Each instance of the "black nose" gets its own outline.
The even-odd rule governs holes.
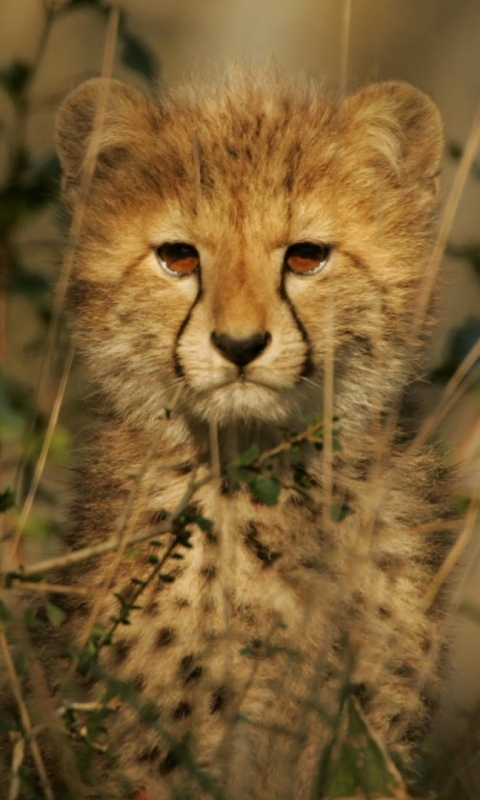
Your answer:
[[[211,340],[214,345],[227,359],[240,367],[245,366],[259,356],[270,342],[272,336],[267,332],[254,334],[248,337],[239,339],[230,336],[226,334],[216,334],[214,331],[211,335]]]

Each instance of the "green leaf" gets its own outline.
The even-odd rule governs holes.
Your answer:
[[[96,638],[101,638],[106,635],[106,630],[104,626],[103,626],[99,623],[95,623],[92,628],[91,633],[91,637]]]
[[[0,493],[0,513],[4,512],[10,508],[14,507],[15,503],[15,495],[13,491],[8,487],[3,493]]]
[[[9,609],[5,604],[0,598],[0,623],[6,624],[9,620],[11,615]]]
[[[368,724],[359,705],[355,700],[349,699],[348,704],[348,724],[347,739],[342,745],[340,752],[330,776],[324,796],[329,799],[364,796],[368,797],[379,796],[383,798],[399,796],[399,789],[403,788],[401,779],[393,763],[370,729]]]
[[[19,101],[29,78],[32,72],[32,67],[24,61],[16,60],[7,65],[0,70],[0,84],[15,102]]]
[[[47,615],[50,622],[57,629],[65,620],[67,615],[63,610],[51,602],[47,600],[45,604]]]
[[[241,453],[237,454],[234,460],[234,465],[240,467],[248,467],[252,465],[258,458],[260,454],[260,449],[257,443],[253,443],[249,448]]]
[[[9,288],[12,293],[19,294],[31,298],[49,292],[51,284],[46,278],[39,274],[28,271],[18,267],[11,271],[8,282]]]
[[[188,514],[187,517],[188,521],[196,524],[202,531],[206,532],[210,532],[213,528],[213,522],[210,520],[198,514]]]
[[[37,617],[34,610],[31,608],[26,608],[23,614],[23,622],[27,629],[32,630],[36,630],[41,626],[41,622]]]
[[[7,733],[11,731],[19,731],[19,726],[17,722],[13,720],[4,717],[0,717],[0,733]]]
[[[331,517],[332,521],[339,522],[346,518],[351,511],[350,507],[345,503],[332,503],[331,508]]]
[[[277,479],[260,475],[247,480],[251,494],[258,500],[268,506],[272,506],[277,504],[281,488],[281,485]]]
[[[20,406],[22,398],[16,395],[16,387],[7,381],[2,371],[0,371],[0,437],[7,440],[16,438],[24,429],[25,422],[23,416],[19,413],[18,408]]]
[[[124,65],[142,75],[149,81],[153,82],[156,78],[158,70],[156,61],[154,55],[144,42],[139,38],[124,30],[121,34],[123,44],[120,55],[122,61]]]
[[[458,160],[463,156],[464,148],[459,143],[454,141],[450,141],[447,145],[447,149],[449,154],[453,159]],[[477,161],[473,163],[471,171],[472,175],[477,179],[480,179],[480,162]]]
[[[63,13],[83,7],[93,7],[104,13],[108,13],[110,10],[110,6],[102,0],[69,0],[68,4],[62,8]]]

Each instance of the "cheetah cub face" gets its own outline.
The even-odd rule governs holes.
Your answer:
[[[436,201],[436,177],[441,151],[441,124],[435,107],[423,93],[401,83],[377,84],[362,90],[342,104],[313,91],[240,74],[221,92],[164,94],[155,105],[133,88],[100,79],[88,82],[69,97],[59,113],[57,143],[65,174],[67,198],[83,215],[71,292],[77,337],[96,380],[113,399],[118,411],[144,424],[152,424],[177,391],[186,414],[217,423],[246,420],[278,423],[321,408],[325,362],[334,359],[335,402],[344,414],[356,406],[381,405],[406,377],[405,360],[409,327],[430,250]],[[101,331],[90,323],[101,318]]]

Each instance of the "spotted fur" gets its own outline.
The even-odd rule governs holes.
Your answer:
[[[191,480],[207,479],[213,430],[218,435],[220,468],[255,441],[263,451],[279,444],[285,428],[301,431],[305,419],[322,412],[325,363],[334,354],[334,410],[337,446],[332,458],[333,497],[346,509],[336,522],[325,504],[324,451],[304,446],[298,467],[309,488],[303,492],[295,485],[288,457],[275,466],[282,488],[277,505],[267,506],[220,474],[205,482],[195,493],[196,512],[214,527],[191,524],[189,546],[167,570],[174,581],[151,583],[101,659],[101,670],[134,687],[134,700],[126,700],[108,725],[129,790],[152,799],[209,796],[209,780],[230,798],[310,799],[322,760],[331,741],[341,697],[354,697],[376,736],[399,765],[409,765],[419,750],[438,695],[446,594],[438,595],[429,610],[421,602],[451,543],[450,533],[428,531],[447,511],[446,485],[431,448],[411,449],[400,408],[402,392],[418,368],[417,341],[411,334],[414,311],[432,252],[442,138],[440,116],[427,96],[403,83],[370,85],[342,102],[307,83],[290,84],[273,73],[233,72],[219,89],[201,85],[161,92],[154,101],[115,81],[89,80],[67,98],[59,113],[57,135],[67,203],[83,220],[76,242],[69,297],[73,335],[101,401],[102,412],[79,484],[72,525],[75,548],[112,536],[130,497],[129,534],[157,526],[180,505]],[[137,557],[123,558],[99,616],[104,625],[118,609],[117,593],[149,575],[152,546],[142,542]],[[323,271],[298,276],[285,267],[287,247],[305,241],[327,243],[332,251]],[[165,273],[154,252],[163,242],[186,242],[199,252],[200,270],[182,278]],[[268,331],[270,339],[259,355],[240,367],[215,346],[212,334],[242,341]],[[100,583],[111,557],[104,557],[78,578]],[[390,422],[398,418],[396,436]]]

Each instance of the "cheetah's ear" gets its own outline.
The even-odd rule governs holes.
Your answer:
[[[141,92],[116,80],[104,78],[94,78],[82,84],[70,94],[66,98],[59,110],[56,122],[56,147],[66,178],[78,179],[87,163],[93,159],[100,164],[108,158],[108,153],[117,150],[135,149],[144,145],[147,138],[155,127],[155,110],[153,106]]]
[[[385,82],[367,86],[346,100],[339,112],[341,122],[350,132],[349,139],[358,160],[363,155],[370,165],[387,166],[398,177],[422,181],[434,178],[438,173],[443,147],[443,125],[437,108],[427,95],[409,84],[400,82]]]

